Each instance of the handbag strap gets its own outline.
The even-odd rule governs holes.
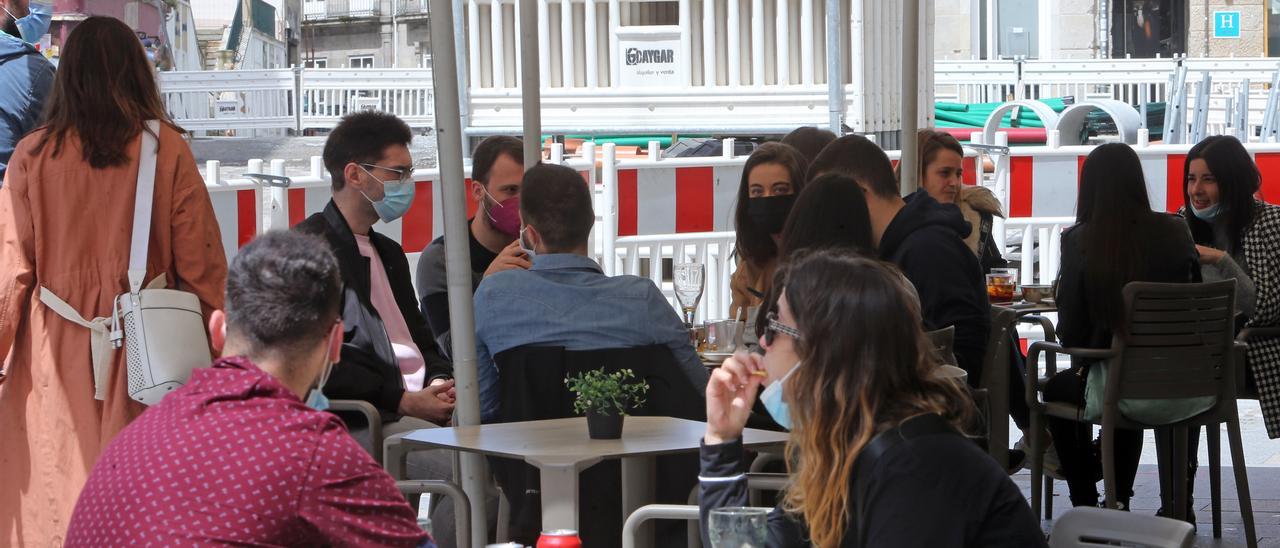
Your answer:
[[[145,129],[141,133],[141,142],[135,201],[128,276],[131,293],[138,293],[142,288],[146,273],[146,265],[151,227],[154,198],[154,187],[158,150],[158,136],[161,124],[156,120],[147,120]]]

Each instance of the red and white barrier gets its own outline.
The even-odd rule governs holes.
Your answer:
[[[206,169],[206,182],[222,236],[222,242],[228,257],[267,228],[292,227],[314,213],[321,212],[332,197],[331,182],[318,157],[313,157],[310,175],[291,178],[290,188],[261,187],[250,178],[219,180],[217,162],[210,162]],[[415,172],[416,191],[411,207],[404,217],[390,223],[377,222],[372,229],[400,243],[407,254],[418,254],[432,241],[443,234],[443,219],[437,169]],[[570,162],[571,166],[578,168],[586,180],[595,182],[594,169],[584,162]],[[478,204],[468,190],[466,194],[468,218],[476,213]],[[252,160],[247,171],[261,174],[262,161]],[[276,175],[284,175],[282,163],[274,162],[278,168]],[[467,178],[465,182],[469,190],[471,180]],[[469,172],[470,165],[463,168]]]
[[[1093,146],[1052,146],[1056,140],[1051,134],[1049,146],[1010,148],[1006,159],[997,157],[996,177],[993,185],[1006,206],[1009,217],[1071,217],[1075,215],[1080,171]],[[1176,212],[1183,204],[1184,167],[1186,156],[1192,145],[1176,145],[1148,144],[1142,137],[1134,148],[1140,158],[1152,208],[1157,211]],[[1251,154],[1262,175],[1261,198],[1272,203],[1280,203],[1280,143],[1246,143],[1245,147]]]

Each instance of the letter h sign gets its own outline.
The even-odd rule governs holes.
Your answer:
[[[1237,11],[1213,11],[1214,31],[1214,38],[1240,38],[1240,22],[1241,12]]]

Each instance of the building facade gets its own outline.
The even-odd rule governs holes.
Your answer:
[[[303,64],[310,68],[414,68],[430,66],[430,52],[428,10],[429,0],[303,0],[303,18],[300,56]]]
[[[1166,57],[1181,54],[1197,57],[1257,57],[1280,56],[1280,1],[1272,0],[934,0],[934,12],[938,29],[948,29],[935,37],[935,54],[938,59],[1004,59],[1022,57],[1033,59],[1134,58]]]

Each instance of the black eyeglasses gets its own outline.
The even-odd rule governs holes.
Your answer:
[[[772,345],[778,333],[787,335],[797,340],[801,339],[801,333],[795,328],[782,323],[778,319],[777,312],[769,312],[766,317],[767,325],[764,334],[764,338],[766,345]]]

